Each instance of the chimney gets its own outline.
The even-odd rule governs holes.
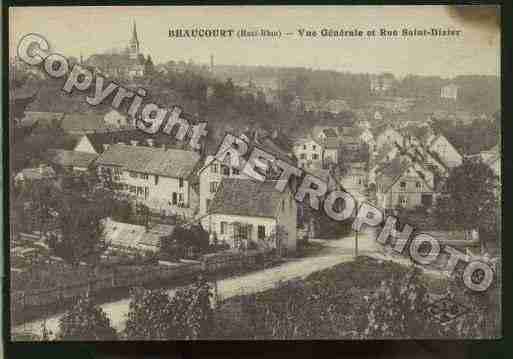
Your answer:
[[[130,141],[130,142],[132,146],[137,146],[138,142],[139,141],[133,140]]]
[[[154,139],[148,139],[146,140],[148,145],[148,146],[153,147],[154,145]]]

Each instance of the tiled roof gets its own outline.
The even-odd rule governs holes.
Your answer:
[[[104,150],[103,145],[107,144],[112,145],[121,143],[130,145],[132,141],[137,141],[137,146],[148,146],[148,140],[153,140],[153,147],[160,147],[164,145],[168,148],[178,148],[179,146],[183,146],[183,142],[179,141],[173,136],[161,132],[151,135],[136,129],[132,130],[125,130],[104,132],[90,133],[85,135],[96,151],[96,152],[100,153]]]
[[[224,178],[210,206],[209,211],[210,214],[221,214],[275,218],[280,207],[280,201],[283,194],[275,189],[276,181],[266,181],[262,182],[248,179],[242,179]]]
[[[96,114],[77,114],[66,114],[61,122],[61,128],[66,132],[81,132],[85,133],[90,132],[104,132],[110,130],[117,129],[117,127],[107,124],[104,120],[103,116]]]
[[[49,149],[46,154],[47,159],[52,163],[65,167],[71,167],[69,166],[86,168],[90,166],[98,156],[94,154],[84,152],[64,150],[60,149]]]
[[[407,160],[402,159],[399,157],[397,157],[388,163],[388,165],[382,168],[376,178],[376,182],[382,185],[382,192],[386,192],[411,165],[411,163]]]
[[[62,119],[64,115],[63,113],[46,112],[25,111],[25,116],[21,119],[20,124],[25,127],[30,127],[37,124],[37,126],[43,127],[47,127],[51,126],[56,123],[59,124]]]
[[[100,165],[120,166],[130,171],[152,174],[175,178],[187,178],[193,171],[197,165],[200,158],[199,154],[195,152],[175,149],[166,149],[151,147],[116,144],[111,146],[97,159],[96,163]]]

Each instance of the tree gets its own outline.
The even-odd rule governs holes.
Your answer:
[[[464,159],[462,164],[452,170],[445,184],[446,196],[438,200],[435,212],[435,216],[441,226],[448,227],[455,227],[463,229],[468,234],[473,230],[496,233],[497,229],[496,225],[498,204],[495,196],[495,192],[498,182],[497,178],[491,169],[481,161],[470,159]]]
[[[198,224],[187,224],[185,225],[177,225],[174,230],[172,235],[162,239],[160,249],[161,253],[168,257],[176,259],[187,257],[187,251],[191,249],[195,252],[203,252],[207,250],[209,246],[209,234]]]
[[[63,198],[59,207],[58,226],[61,236],[54,234],[49,243],[51,249],[68,263],[73,266],[77,266],[81,261],[94,265],[98,263],[101,255],[107,248],[107,244],[105,240],[103,219],[105,215],[103,208],[98,208],[97,203],[79,196],[72,194]]]
[[[147,290],[140,288],[133,288],[130,293],[130,300],[128,318],[126,325],[125,335],[131,340],[152,340],[167,339],[173,330],[173,323],[170,319],[172,310],[170,297],[163,289]]]
[[[85,341],[110,340],[117,340],[117,335],[115,329],[111,326],[110,321],[105,312],[99,307],[95,306],[92,299],[88,294],[79,298],[72,308],[65,313],[59,320],[59,332],[56,339],[62,340]]]

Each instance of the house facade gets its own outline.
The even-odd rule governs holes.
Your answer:
[[[197,153],[189,151],[138,146],[132,146],[117,144],[109,147],[96,161],[98,174],[102,178],[109,176],[116,185],[118,190],[129,195],[133,200],[146,204],[150,209],[163,213],[172,213],[183,207],[193,212],[198,207],[199,195],[193,185],[192,174],[198,163],[200,158]]]
[[[199,212],[200,216],[207,214],[207,211],[218,189],[221,182],[225,178],[249,179],[249,177],[243,174],[241,171],[243,161],[241,158],[241,165],[238,167],[233,167],[227,155],[223,164],[212,156],[207,156],[204,166],[198,171],[199,185],[199,195],[200,199]]]
[[[462,157],[461,155],[452,144],[448,141],[446,137],[441,134],[437,134],[439,135],[434,135],[428,138],[426,145],[427,149],[444,164],[447,168],[453,168],[458,166],[462,164]]]
[[[308,137],[296,141],[293,146],[293,152],[296,157],[298,161],[298,166],[305,169],[315,167],[322,167],[323,156],[324,154],[324,150],[323,146],[320,142]]]
[[[264,249],[277,249],[281,254],[295,252],[297,245],[297,205],[293,195],[287,186],[282,193],[275,189],[276,181],[258,181],[247,179],[224,178],[214,198],[206,216],[202,217],[201,222],[203,228],[216,237],[218,241],[227,243],[231,248],[248,249],[252,246]]]
[[[427,207],[431,207],[435,199],[434,178],[433,174],[428,171],[419,164],[416,164],[406,159],[396,158],[376,176],[376,194],[378,206],[386,210],[390,210],[398,208],[413,209],[420,206]]]

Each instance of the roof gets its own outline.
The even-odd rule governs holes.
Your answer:
[[[46,154],[48,159],[51,163],[65,167],[81,167],[86,168],[90,166],[96,159],[99,155],[84,152],[64,150],[60,149],[49,149]]]
[[[86,59],[86,65],[96,67],[103,69],[118,67],[127,67],[135,65],[144,65],[143,59],[139,58],[135,59],[130,58],[127,54],[95,54]]]
[[[133,141],[138,141],[137,145],[148,146],[148,140],[153,140],[153,147],[160,147],[164,144],[166,147],[173,146],[177,147],[184,145],[181,140],[179,145],[177,139],[173,136],[161,132],[151,135],[137,129],[133,129],[131,130],[126,130],[102,132],[90,133],[83,135],[86,136],[96,152],[101,153],[104,149],[103,145],[107,144],[112,145],[122,143],[129,145]]]
[[[113,246],[117,246],[121,247],[139,249],[142,247],[151,247],[155,248],[160,246],[160,238],[171,235],[174,232],[175,226],[166,226],[166,230],[162,230],[161,226],[151,228],[147,230],[145,226],[132,224],[128,223],[118,222],[108,218],[104,222],[105,227],[104,228],[106,240]]]
[[[105,132],[111,129],[117,129],[117,127],[107,124],[104,120],[103,115],[93,114],[77,114],[66,114],[61,122],[61,128],[66,132],[81,132],[85,133],[90,132]]]
[[[20,171],[15,177],[19,180],[38,180],[54,178],[55,176],[55,172],[51,167],[47,166],[46,167],[30,168],[26,168]]]
[[[382,168],[379,173],[376,177],[376,182],[382,186],[382,192],[387,192],[388,190],[412,164],[408,160],[403,160],[398,156],[388,163],[388,165]]]
[[[132,146],[121,144],[117,144],[109,147],[96,161],[97,165],[118,166],[130,171],[160,175],[165,177],[180,178],[187,178],[193,171],[198,163],[200,158],[199,154],[195,152],[175,149],[169,149],[141,146]]]
[[[36,124],[39,126],[48,127],[52,126],[55,124],[59,124],[62,119],[64,115],[63,113],[48,112],[25,111],[25,115],[20,121],[21,126],[30,127]]]
[[[209,208],[209,214],[221,214],[262,217],[275,218],[277,214],[283,194],[275,189],[276,181],[259,181],[248,179],[223,178],[218,190],[215,195]]]

